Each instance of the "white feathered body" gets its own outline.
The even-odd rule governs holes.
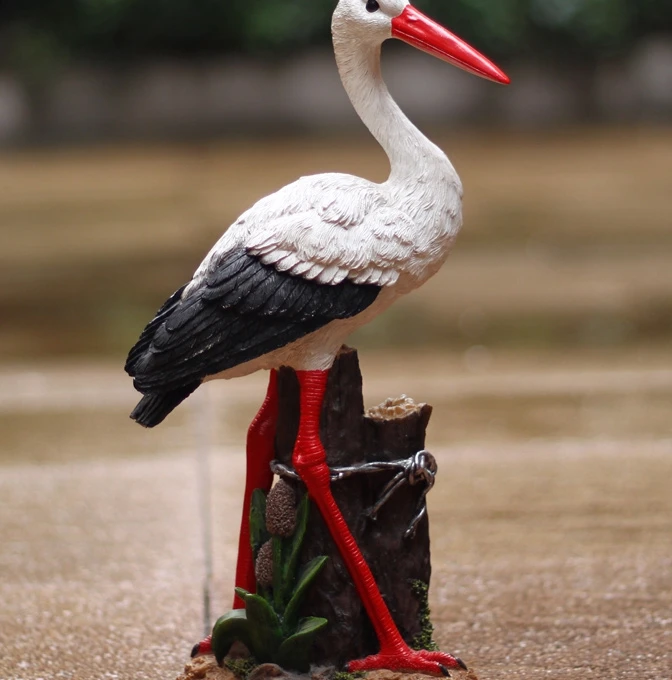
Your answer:
[[[358,115],[387,154],[392,172],[382,185],[350,175],[333,173],[304,177],[257,202],[228,228],[197,270],[191,282],[166,301],[130,351],[125,368],[143,397],[131,416],[147,428],[159,423],[206,380],[234,377],[283,366],[305,371],[329,370],[342,345],[351,333],[387,309],[395,300],[419,287],[441,268],[462,225],[462,184],[448,157],[410,122],[390,96],[381,73],[381,44],[395,32],[425,50],[427,37],[434,29],[404,0],[385,0],[384,5],[360,0],[340,0],[333,16],[332,29],[336,63],[345,89]],[[493,73],[502,83],[505,77],[446,31],[444,46],[432,53],[460,65],[472,60],[474,74]]]
[[[376,301],[362,313],[352,318],[334,321],[323,328],[287,346],[213,377],[228,378],[285,365],[301,370],[323,370],[330,367],[339,348],[350,334],[386,309],[399,297],[415,289],[436,273],[445,260],[462,223],[461,209],[462,187],[448,159],[442,154],[436,154],[414,180],[407,180],[401,185],[392,179],[380,185],[352,175],[333,173],[304,177],[261,200],[246,212],[226,231],[201,264],[185,294],[199,285],[209,268],[216,268],[223,255],[240,247],[277,270],[332,286],[347,279],[357,284],[381,285],[382,290]]]
[[[385,35],[353,32],[348,17],[353,5],[340,3],[334,16],[333,31],[336,61],[344,87],[359,116],[386,152],[392,165],[389,179],[380,185],[351,175],[333,173],[304,177],[257,202],[228,229],[201,264],[185,294],[199,285],[210,267],[216,269],[223,256],[240,247],[279,271],[327,285],[335,285],[347,279],[356,284],[373,284],[383,288],[374,303],[357,316],[334,321],[295,342],[215,376],[229,378],[285,364],[299,370],[324,370],[330,367],[342,343],[355,330],[388,308],[397,298],[419,287],[442,266],[462,225],[462,184],[448,157],[410,122],[389,94],[380,69],[381,44],[391,29],[384,28]],[[398,0],[400,12],[407,0]]]

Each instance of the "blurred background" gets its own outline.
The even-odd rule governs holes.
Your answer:
[[[356,118],[338,80],[328,37],[333,0],[202,1],[180,0],[6,0],[0,9],[0,234],[0,350],[4,359],[122,355],[155,307],[189,275],[224,228],[253,201],[302,174],[331,170],[385,178],[386,158]],[[450,154],[466,185],[466,227],[452,263],[436,282],[365,332],[366,339],[381,348],[426,344],[448,351],[473,347],[622,346],[668,340],[672,330],[670,196],[672,157],[672,4],[663,0],[509,0],[493,3],[476,0],[419,0],[418,4],[504,66],[514,80],[510,88],[493,87],[399,43],[385,48],[385,75],[402,108]],[[418,324],[397,323],[411,314]]]
[[[120,371],[125,352],[164,298],[188,278],[220,233],[250,204],[300,175],[333,170],[384,180],[388,168],[384,155],[356,117],[338,80],[328,32],[333,0],[192,1],[188,0],[7,0],[0,6],[0,360],[7,365],[81,361],[108,362]],[[385,45],[384,72],[392,91],[410,117],[447,151],[466,184],[465,228],[448,266],[425,288],[399,304],[353,339],[356,345],[382,354],[449,357],[470,375],[515,364],[549,366],[569,359],[635,368],[642,363],[666,360],[672,327],[672,4],[663,0],[450,0],[418,0],[417,4],[501,64],[514,81],[507,89],[483,82],[401,44]],[[547,434],[548,422],[532,429]]]
[[[388,160],[356,117],[340,85],[329,40],[331,0],[4,0],[0,4],[0,547],[0,678],[101,677],[101,662],[115,678],[173,677],[201,632],[201,578],[210,545],[214,547],[213,615],[229,607],[243,469],[243,435],[264,393],[264,375],[204,387],[158,429],[146,432],[127,419],[137,397],[123,371],[124,356],[161,303],[188,278],[225,228],[257,199],[306,174],[339,170],[383,181]],[[637,678],[668,677],[670,665],[672,461],[672,3],[668,0],[415,0],[419,9],[440,20],[502,66],[513,80],[508,89],[484,82],[399,43],[384,46],[383,72],[392,92],[408,115],[449,154],[465,184],[465,227],[447,264],[435,278],[351,339],[360,351],[368,406],[402,392],[435,405],[427,443],[440,462],[439,482],[430,498],[435,566],[432,594],[438,642],[498,678],[547,678],[624,677],[619,670],[637,658]],[[207,530],[208,478],[213,491],[213,536]]]

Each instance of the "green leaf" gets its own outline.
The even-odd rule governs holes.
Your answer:
[[[246,613],[250,628],[252,648],[248,647],[253,656],[261,663],[270,662],[282,642],[282,633],[280,621],[272,606],[260,595],[249,594],[245,597]]]
[[[273,606],[273,587],[262,587],[257,584],[257,594],[264,598],[269,604],[269,605]]]
[[[301,621],[297,629],[296,633],[285,640],[280,647],[276,656],[277,663],[284,668],[294,669],[303,672],[308,672],[310,665],[310,653],[312,645],[317,634],[327,626],[328,622],[326,618],[310,617]]]
[[[244,602],[246,597],[250,594],[249,591],[246,590],[240,587],[235,587],[235,592]]]
[[[309,498],[307,494],[301,500],[297,509],[296,527],[294,533],[290,539],[288,539],[289,545],[283,575],[283,581],[290,590],[293,586],[296,572],[303,542],[306,534],[310,505]],[[286,600],[289,594],[287,592],[284,599]]]
[[[286,629],[292,629],[298,616],[298,612],[302,602],[309,588],[321,571],[329,558],[325,556],[321,556],[315,558],[306,564],[301,571],[295,588],[291,598],[285,610],[283,620]]]
[[[264,491],[260,489],[255,489],[252,495],[250,510],[250,540],[254,556],[256,557],[261,547],[271,537],[266,528],[265,519],[267,499]]]
[[[239,641],[243,642],[251,651],[252,638],[250,624],[247,618],[245,610],[232,610],[218,619],[213,628],[212,635],[212,650],[219,665],[221,665],[234,642]]]
[[[284,576],[283,566],[284,562],[283,555],[283,539],[273,535],[272,540],[273,583],[273,605],[276,612],[281,613],[284,609],[286,600],[285,591],[289,588]]]

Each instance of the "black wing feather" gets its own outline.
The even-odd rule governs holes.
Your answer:
[[[216,266],[212,266],[206,273],[206,281],[209,288],[215,290],[219,286],[224,284],[234,277],[238,275],[245,269],[253,264],[248,258],[244,249],[240,249],[227,254],[224,259],[219,261]]]
[[[347,280],[335,285],[322,284],[275,270],[241,248],[222,256],[216,266],[209,269],[201,286],[184,296],[186,286],[177,291],[162,307],[129,353],[125,369],[134,379],[135,388],[147,396],[131,416],[149,428],[162,420],[207,377],[252,360],[295,341],[337,319],[344,319],[357,315],[373,303],[382,289],[374,285],[357,285]]]
[[[143,331],[138,341],[129,353],[125,367],[126,372],[130,375],[133,375],[134,367],[136,362],[149,348],[154,338],[157,331],[166,319],[169,318],[180,304],[182,294],[187,285],[184,285],[173,294],[164,304],[159,310],[154,318],[146,327]]]
[[[293,278],[289,276],[281,280],[280,285],[269,296],[262,307],[257,310],[257,313],[264,316],[281,316],[281,312],[287,308],[291,308],[291,302],[293,294],[297,293]]]

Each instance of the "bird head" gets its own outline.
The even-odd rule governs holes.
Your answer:
[[[390,38],[397,38],[419,49],[475,75],[506,85],[511,81],[502,71],[483,55],[448,30],[419,11],[406,0],[340,0],[335,11],[332,25],[335,35],[346,33],[360,41],[379,44]]]

